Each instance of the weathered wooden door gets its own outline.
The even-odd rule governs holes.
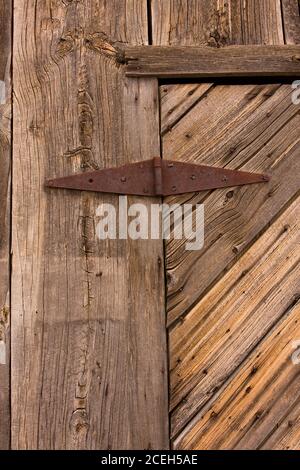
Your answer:
[[[299,417],[299,369],[291,360],[292,342],[300,337],[299,313],[299,282],[300,162],[298,157],[300,149],[299,132],[300,123],[299,108],[292,103],[290,85],[236,85],[188,84],[162,86],[163,157],[227,167],[267,172],[272,176],[270,184],[213,191],[173,198],[172,202],[205,204],[205,245],[201,251],[186,251],[184,240],[171,240],[166,247],[168,294],[167,302],[170,352],[170,375],[172,435],[176,448],[274,448],[299,446],[299,428],[293,421]]]
[[[184,241],[174,239],[166,243],[167,309],[170,363],[170,411],[172,444],[177,449],[294,449],[300,447],[299,414],[299,366],[294,364],[291,357],[300,335],[299,279],[300,169],[300,122],[299,107],[292,103],[292,89],[289,83],[249,83],[240,84],[200,83],[167,83],[160,86],[162,151],[163,158],[268,173],[272,175],[271,183],[265,186],[249,186],[169,198],[169,202],[203,203],[205,207],[205,247],[199,252],[186,251]],[[162,45],[195,45],[203,42],[219,47],[229,43],[293,44],[300,41],[300,22],[296,2],[283,1],[257,2],[163,2],[155,1],[153,42]]]
[[[293,344],[300,340],[299,305],[299,180],[300,162],[299,107],[292,103],[290,83],[163,83],[155,79],[128,79],[118,59],[119,44],[202,45],[221,47],[230,44],[299,44],[300,33],[298,0],[94,0],[14,0],[14,13],[11,2],[0,0],[1,75],[0,132],[1,165],[0,210],[1,219],[0,260],[0,448],[22,449],[158,449],[269,448],[300,448],[299,366],[292,362]],[[97,207],[107,201],[119,207],[116,195],[44,190],[44,179],[147,159],[160,154],[164,158],[272,174],[272,181],[266,185],[227,189],[170,198],[165,201],[203,203],[205,207],[205,245],[199,252],[185,251],[184,240],[99,240],[95,233]],[[160,198],[148,198],[148,207]]]

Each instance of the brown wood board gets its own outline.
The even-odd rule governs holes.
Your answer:
[[[167,198],[168,203],[205,203],[205,246],[199,253],[185,252],[184,241],[170,240],[166,243],[167,301],[169,324],[171,430],[174,449],[252,448],[298,448],[297,408],[294,393],[298,385],[297,369],[291,362],[292,341],[297,338],[297,329],[289,333],[289,328],[298,315],[299,270],[297,262],[299,251],[297,240],[297,199],[299,195],[299,107],[292,104],[292,86],[279,83],[267,84],[216,85],[210,82],[161,85],[163,157],[230,168],[265,171],[271,170],[272,180],[268,188],[244,188]],[[294,1],[218,1],[206,2],[175,0],[163,2],[152,0],[153,46],[209,46],[218,49],[217,54],[232,45],[280,45],[297,43],[298,19]],[[277,351],[255,380],[255,358],[261,354],[268,354],[268,347]],[[279,337],[283,320],[287,323],[286,338]],[[239,380],[242,376],[254,381],[253,387]],[[277,361],[274,356],[282,349],[284,353]],[[289,426],[289,416],[294,424]]]
[[[299,366],[292,363],[293,343],[299,339],[299,179],[300,123],[299,106],[293,105],[291,84],[283,84],[280,77],[299,75],[300,20],[298,0],[155,0],[69,1],[15,0],[12,12],[12,1],[0,0],[0,161],[0,449],[168,449],[169,439],[167,347],[165,325],[166,307],[168,316],[170,411],[172,445],[176,449],[299,449]],[[199,252],[185,252],[185,240],[152,240],[99,240],[96,235],[98,207],[108,202],[118,208],[118,196],[43,188],[45,179],[119,166],[160,155],[165,159],[270,174],[271,183],[170,197],[165,202],[205,203],[205,247]],[[216,85],[211,77],[240,74],[239,85]],[[272,83],[242,82],[243,76],[272,75]],[[158,203],[160,198],[129,197],[129,202]],[[168,83],[158,88],[157,77],[172,78]],[[128,70],[142,78],[125,77]],[[185,83],[174,83],[174,77],[185,78]]]
[[[300,73],[300,46],[295,45],[273,46],[228,46],[223,48],[180,46],[153,46],[125,47],[123,60],[126,64],[126,75],[130,77],[155,77],[167,79],[172,78],[217,78],[224,77],[228,78],[243,77],[251,78],[264,77],[298,77]]]
[[[0,450],[8,449],[10,445],[10,228],[11,182],[11,69],[11,40],[12,18],[12,2],[7,0],[0,0],[0,42],[1,46],[0,63],[0,178]]]
[[[158,91],[156,80],[142,81],[125,79],[123,68],[116,61],[115,43],[146,44],[148,40],[147,7],[145,0],[61,2],[28,1],[16,0],[14,14],[14,139],[12,320],[12,445],[14,449],[116,449],[169,448],[164,291],[163,250],[162,241],[98,240],[95,234],[97,206],[109,202],[118,206],[118,197],[63,191],[44,190],[44,180],[90,169],[105,168],[149,158],[159,153],[159,132]]]

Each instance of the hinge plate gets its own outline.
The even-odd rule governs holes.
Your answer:
[[[268,175],[213,167],[175,161],[164,160],[159,157],[156,157],[150,160],[129,164],[114,168],[99,170],[53,179],[46,181],[46,186],[52,188],[59,188],[129,195],[158,196],[166,196],[235,186],[266,182],[270,179]]]

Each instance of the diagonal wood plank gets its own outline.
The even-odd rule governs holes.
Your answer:
[[[172,0],[162,4],[152,1],[153,39],[153,45],[196,45],[201,44],[212,45],[209,40],[213,31],[215,37],[223,39],[217,45],[260,43],[273,44],[284,44],[280,1],[272,2],[265,0],[256,8],[253,1],[242,4],[238,1],[224,2],[190,2]],[[243,115],[237,112],[239,105],[247,109],[251,120],[252,106],[259,106],[261,102],[277,90],[268,87],[264,90],[241,88],[239,94],[236,87],[226,91],[227,101],[224,96],[225,88],[218,91],[218,86],[209,107],[206,99],[199,103],[197,111],[193,108],[194,113],[190,121],[194,127],[194,135],[187,126],[181,140],[175,131],[163,137],[163,150],[164,158],[176,158],[187,161],[190,157],[188,148],[194,144],[197,149],[197,158],[201,153],[204,163],[220,165],[219,158],[214,160],[214,156],[207,159],[203,153],[206,143],[212,141],[211,136],[215,136],[217,126],[221,126],[222,114],[227,112],[227,106],[232,110],[231,115],[225,116],[222,122],[224,130],[228,130],[231,125],[230,119],[234,119],[234,113],[238,119],[242,119]],[[186,266],[186,273],[190,272],[192,262],[188,263],[173,262],[168,256],[177,253],[177,240],[167,245],[167,267],[169,284],[168,297],[169,323],[175,320],[197,299],[197,288],[202,285],[197,278],[198,270],[195,279],[195,284],[185,282],[185,275],[174,272],[174,266]],[[238,142],[229,144],[228,149],[229,155],[222,158],[222,165],[227,165],[232,160],[231,154],[239,151],[239,134],[237,138]],[[205,118],[198,123],[198,118],[206,109]],[[202,22],[207,18],[211,19],[206,23],[206,28],[201,29]],[[182,259],[187,254],[180,251],[177,259]],[[217,125],[210,128],[209,124],[213,119]],[[253,41],[253,27],[256,32],[256,42]],[[192,23],[194,36],[190,35],[190,27]],[[220,140],[220,148],[223,152],[223,142]],[[203,130],[199,136],[199,126]],[[249,108],[244,104],[250,101]],[[171,141],[177,143],[173,147]],[[261,93],[257,100],[254,98]],[[191,286],[189,291],[184,290]],[[220,113],[217,109],[221,106]],[[224,138],[224,133],[219,137]],[[199,202],[199,197],[194,202]],[[206,129],[207,133],[203,139]],[[191,155],[195,157],[195,152]]]
[[[200,100],[205,98],[210,89],[212,88],[213,84],[203,83],[205,84],[184,84],[166,85],[161,88],[161,133],[162,135],[168,131],[186,114],[190,111],[192,107],[196,105]]]
[[[184,241],[170,240],[167,245],[168,301],[169,323],[172,323],[184,314],[223,272],[225,268],[234,262],[266,225],[294,195],[299,190],[299,181],[294,171],[298,164],[296,156],[299,151],[299,106],[294,106],[291,99],[292,89],[288,84],[278,88],[277,85],[253,87],[249,86],[218,87],[208,95],[207,99],[194,108],[163,140],[164,154],[166,158],[174,157],[183,160],[218,166],[270,173],[272,180],[268,185],[258,188],[233,188],[229,191],[216,191],[210,194],[194,195],[193,202],[198,203],[205,201],[206,220],[204,249],[196,253],[186,251]]]
[[[225,276],[215,286],[189,314],[183,323],[172,330],[170,337],[171,363],[171,399],[173,435],[179,432],[197,412],[206,405],[210,399],[214,400],[214,396],[248,354],[286,312],[298,297],[299,287],[299,206],[299,197],[296,200]]]
[[[290,364],[286,364],[289,367],[278,370],[278,375],[281,376],[278,382],[279,387],[272,388],[272,397],[269,396],[270,404],[267,409],[257,415],[257,418],[250,428],[248,428],[241,438],[235,445],[235,449],[251,448],[260,449],[276,449],[281,448],[276,444],[276,440],[280,441],[285,434],[290,434],[288,441],[287,448],[295,449],[299,449],[299,439],[293,444],[291,440],[292,435],[297,435],[297,429],[296,422],[299,417],[299,372],[295,366],[295,372],[290,369]],[[289,369],[288,375],[283,374],[284,369]],[[292,347],[293,341],[290,345]],[[291,354],[289,358],[291,361]]]
[[[280,423],[272,435],[267,438],[261,447],[262,450],[266,450],[271,448],[277,450],[299,450],[300,446],[299,444],[300,440],[300,412],[299,397],[295,405],[282,423]],[[298,385],[297,392],[299,389],[299,380],[297,385]]]
[[[176,446],[180,448],[207,449],[230,449],[235,448],[248,449],[265,448],[279,448],[281,442],[282,447],[288,447],[288,442],[292,449],[299,449],[299,439],[290,439],[289,433],[295,437],[299,431],[297,420],[289,421],[290,425],[286,425],[289,415],[297,412],[299,400],[299,370],[291,361],[292,342],[295,337],[299,337],[299,303],[287,312],[278,325],[272,330],[263,343],[256,348],[246,361],[245,365],[220,394],[215,402],[208,407],[200,418],[199,417],[185,429],[185,435],[178,438]],[[292,412],[286,406],[287,402],[282,399],[283,395],[291,404]],[[266,440],[271,429],[273,437]],[[268,418],[271,412],[272,421]],[[276,407],[277,414],[273,414]]]
[[[218,406],[218,397],[228,397],[237,421],[243,423],[244,416],[251,417],[247,404],[251,398],[241,406],[234,389],[240,387],[234,377],[247,375],[248,362],[259,347],[262,352],[276,348],[277,335],[282,321],[291,322],[299,314],[294,306],[297,301],[299,273],[284,245],[284,237],[290,238],[289,245],[296,261],[300,251],[292,241],[295,236],[295,225],[290,206],[299,195],[298,161],[299,145],[299,109],[291,104],[291,89],[289,85],[272,84],[260,85],[212,87],[204,99],[191,106],[163,132],[163,157],[188,161],[202,161],[212,165],[263,171],[269,169],[272,174],[272,185],[263,193],[249,188],[168,199],[169,202],[204,202],[206,217],[206,247],[198,255],[183,251],[183,243],[177,240],[169,241],[166,246],[167,263],[170,357],[172,434],[175,448],[255,448],[263,445],[274,432],[273,421],[285,429],[288,413],[294,411],[293,392],[298,384],[296,372],[287,361],[289,347],[285,348],[284,366],[277,362],[258,390],[259,401],[268,405],[266,415],[273,416],[274,421],[262,417],[257,435],[253,427],[231,427],[226,420],[215,433],[213,406]],[[220,47],[232,44],[284,44],[287,28],[287,5],[294,3],[266,0],[256,1],[205,2],[174,0],[163,2],[152,0],[153,45],[208,45]],[[261,392],[271,379],[275,384],[279,373],[279,393],[272,402],[268,393],[263,398]],[[271,246],[263,243],[268,235],[278,249],[272,254]],[[162,102],[167,110],[168,94],[161,91]],[[291,402],[287,411],[280,400],[282,396]],[[176,87],[169,108],[176,107]],[[202,426],[203,416],[212,423],[209,427]],[[295,446],[297,425],[290,443]],[[291,44],[295,43],[297,35],[294,30]],[[248,278],[247,288],[241,288]],[[263,266],[261,260],[268,261]],[[178,91],[178,104],[181,99]]]
[[[0,0],[0,43],[1,47],[0,62],[0,165],[1,169],[0,174],[0,285],[0,450],[8,449],[10,445],[10,378],[9,373],[10,367],[10,332],[9,328],[10,320],[10,209],[11,201],[10,197],[11,187],[10,171],[11,163],[11,43],[12,1]]]
[[[123,69],[117,62],[115,45],[121,43],[145,44],[148,40],[146,0],[54,2],[16,0],[14,18],[14,90],[15,94],[14,127],[13,244],[12,309],[12,444],[14,449],[143,449],[168,447],[168,413],[164,292],[163,250],[162,241],[100,241],[95,234],[97,208],[102,204],[111,203],[117,208],[117,197],[76,192],[44,190],[44,179],[96,168],[103,168],[148,158],[159,153],[159,136],[158,89],[156,80],[140,81],[125,79]]]
[[[277,389],[275,394],[270,401],[268,407],[264,412],[257,415],[257,418],[236,443],[234,448],[238,450],[243,448],[256,449],[262,449],[272,435],[276,435],[277,429],[281,428],[292,427],[289,423],[289,416],[297,411],[299,402],[299,373],[291,373],[284,377],[283,369],[278,371],[279,375],[281,375],[281,387]],[[269,442],[266,447],[269,449],[277,449],[274,445]],[[292,372],[290,368],[288,372]],[[277,390],[281,393],[277,394]],[[284,383],[282,380],[284,378]]]

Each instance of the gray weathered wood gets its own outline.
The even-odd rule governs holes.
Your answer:
[[[300,46],[295,45],[287,46],[229,46],[221,48],[181,46],[142,46],[138,47],[132,46],[124,48],[124,59],[126,63],[126,76],[133,77],[186,78],[251,77],[294,77],[300,75]]]
[[[9,260],[10,242],[10,176],[11,144],[10,126],[11,116],[11,82],[10,78],[11,70],[10,64],[11,60],[11,26],[12,2],[7,0],[0,0],[0,449],[8,449],[10,444],[10,380],[9,373],[10,367],[9,363],[10,359],[10,333],[9,329],[10,319],[10,264]]]
[[[14,449],[126,449],[167,448],[169,444],[163,256],[162,241],[99,240],[95,233],[97,207],[107,201],[118,207],[118,197],[90,193],[44,190],[44,179],[96,168],[103,168],[150,158],[159,153],[158,89],[156,80],[144,81],[126,79],[123,69],[116,61],[116,42],[142,44],[148,41],[146,0],[47,2],[43,0],[15,0],[14,27],[14,160],[13,205],[12,350],[12,444]]]

